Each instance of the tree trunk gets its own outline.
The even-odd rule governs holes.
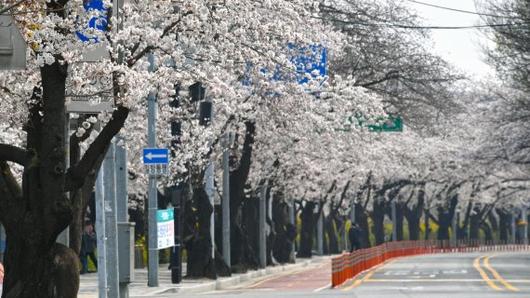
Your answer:
[[[409,233],[409,240],[419,240],[420,236],[420,223],[421,219],[422,211],[424,207],[424,193],[421,189],[418,195],[418,200],[414,207],[410,209],[407,206],[403,206],[403,213],[407,220]]]
[[[337,234],[337,228],[333,213],[334,211],[332,210],[329,215],[325,217],[324,224],[325,234],[327,234],[327,254],[336,254],[340,253]]]
[[[510,228],[511,228],[510,214],[499,208],[497,211],[498,214],[500,219],[499,220],[499,237],[501,242],[507,243],[509,239]]]
[[[316,204],[311,201],[307,201],[301,212],[301,218],[302,224],[300,238],[300,247],[297,254],[297,257],[302,258],[311,258],[312,254],[313,242],[313,233],[315,229],[316,222],[315,218],[314,211]]]
[[[451,223],[446,211],[441,208],[438,208],[438,224],[439,222],[437,238],[439,240],[448,240],[449,238],[449,230]]]
[[[42,298],[54,297],[59,298],[72,298],[77,297],[79,282],[79,260],[77,255],[70,249],[61,244],[55,243],[49,243],[45,244],[41,237],[36,235],[39,230],[35,225],[35,230],[29,235],[36,236],[30,239],[25,237],[29,234],[17,236],[18,233],[27,232],[25,229],[18,229],[16,233],[8,233],[6,254],[4,259],[5,263],[5,278],[3,284],[3,293],[2,297],[7,298],[31,297]]]
[[[488,223],[487,222],[483,222],[481,225],[481,227],[485,234],[485,240],[488,241],[493,241],[493,236],[492,229]]]
[[[231,250],[232,272],[245,272],[249,269],[256,269],[259,265],[257,245],[258,241],[257,235],[258,231],[258,226],[255,220],[259,218],[258,209],[258,203],[259,199],[254,197],[248,198],[245,193],[245,188],[250,170],[254,139],[256,131],[255,123],[251,121],[245,121],[246,128],[243,147],[239,165],[235,170],[230,171],[230,206]],[[248,221],[253,219],[253,224]],[[231,161],[232,166],[235,161]]]
[[[273,203],[273,223],[276,234],[276,237],[272,247],[273,251],[273,256],[278,262],[283,264],[291,261],[291,254],[294,242],[296,235],[296,231],[294,227],[290,222],[289,215],[289,208],[288,204],[275,197]]]
[[[474,240],[479,239],[480,220],[481,220],[480,216],[481,212],[480,213],[480,208],[476,207],[474,207],[474,214],[470,214],[470,239]]]
[[[371,245],[369,236],[370,234],[368,221],[368,217],[366,214],[366,212],[361,204],[357,203],[355,205],[355,218],[361,230],[361,235],[360,244],[361,248],[367,248],[371,247]]]
[[[381,199],[375,199],[373,205],[372,218],[374,230],[374,233],[376,245],[379,245],[385,242],[384,220],[385,212],[385,202]]]
[[[440,207],[437,208],[438,214],[438,223],[439,227],[438,232],[438,240],[449,240],[449,229],[451,226],[452,222],[455,212],[456,206],[458,202],[458,197],[459,196],[455,195],[450,199],[448,208]]]
[[[187,271],[187,277],[194,278],[207,277],[213,279],[217,277],[214,261],[212,257],[212,240],[210,234],[210,217],[213,210],[208,197],[203,187],[194,188],[193,199],[197,210],[196,215],[197,225],[193,232],[192,238],[188,241],[186,246],[188,254]]]
[[[403,208],[404,208],[402,203],[396,203],[396,232],[397,230],[396,235],[397,241],[402,241],[403,239],[403,223],[404,215]]]

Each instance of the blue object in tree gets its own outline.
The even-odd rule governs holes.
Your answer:
[[[99,41],[97,36],[92,36],[83,31],[86,29],[92,29],[104,32],[108,30],[107,14],[107,10],[104,5],[103,0],[85,0],[83,4],[84,9],[89,13],[94,13],[92,12],[97,11],[95,15],[91,18],[81,31],[76,31],[76,34],[79,39],[84,42],[92,42],[97,43]]]

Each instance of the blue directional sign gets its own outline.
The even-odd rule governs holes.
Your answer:
[[[166,148],[144,148],[143,151],[143,163],[146,165],[164,164],[168,164],[169,162],[169,150]]]
[[[296,80],[299,84],[303,84],[307,83],[311,80],[319,79],[321,84],[326,81],[328,73],[328,55],[327,48],[321,45],[300,46],[293,44],[288,44],[287,48],[289,60],[293,63],[296,68],[296,75],[293,77],[291,73],[286,74],[283,67],[279,66],[278,65],[274,71],[264,68],[260,70],[263,75],[271,74],[271,81],[291,81]],[[254,83],[249,75],[253,65],[247,62],[245,74],[241,83],[245,86],[250,86]]]
[[[77,31],[76,34],[81,41],[86,42],[91,41],[95,43],[99,42],[98,37],[90,34],[84,31],[89,28],[95,30],[102,31],[106,31],[108,26],[107,17],[107,10],[102,0],[84,0],[83,6],[85,10],[90,13],[94,13],[94,15],[88,22],[88,24],[84,25],[82,31]]]

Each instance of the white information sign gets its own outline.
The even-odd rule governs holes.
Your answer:
[[[174,209],[170,208],[172,209],[158,210],[156,215],[157,221],[157,236],[158,241],[157,248],[162,249],[175,246],[174,215]]]

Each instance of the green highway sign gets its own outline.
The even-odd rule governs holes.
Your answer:
[[[403,121],[401,117],[398,117],[388,116],[386,117],[381,117],[377,120],[382,123],[380,124],[368,125],[368,129],[372,131],[381,132],[402,132],[403,130]]]
[[[368,120],[361,115],[357,115],[355,116],[350,116],[347,120],[342,128],[336,128],[335,131],[350,132],[355,118],[359,128],[365,127],[369,129],[368,130],[376,132],[403,132],[403,119],[398,116],[380,116],[376,118],[376,124],[364,124]]]

